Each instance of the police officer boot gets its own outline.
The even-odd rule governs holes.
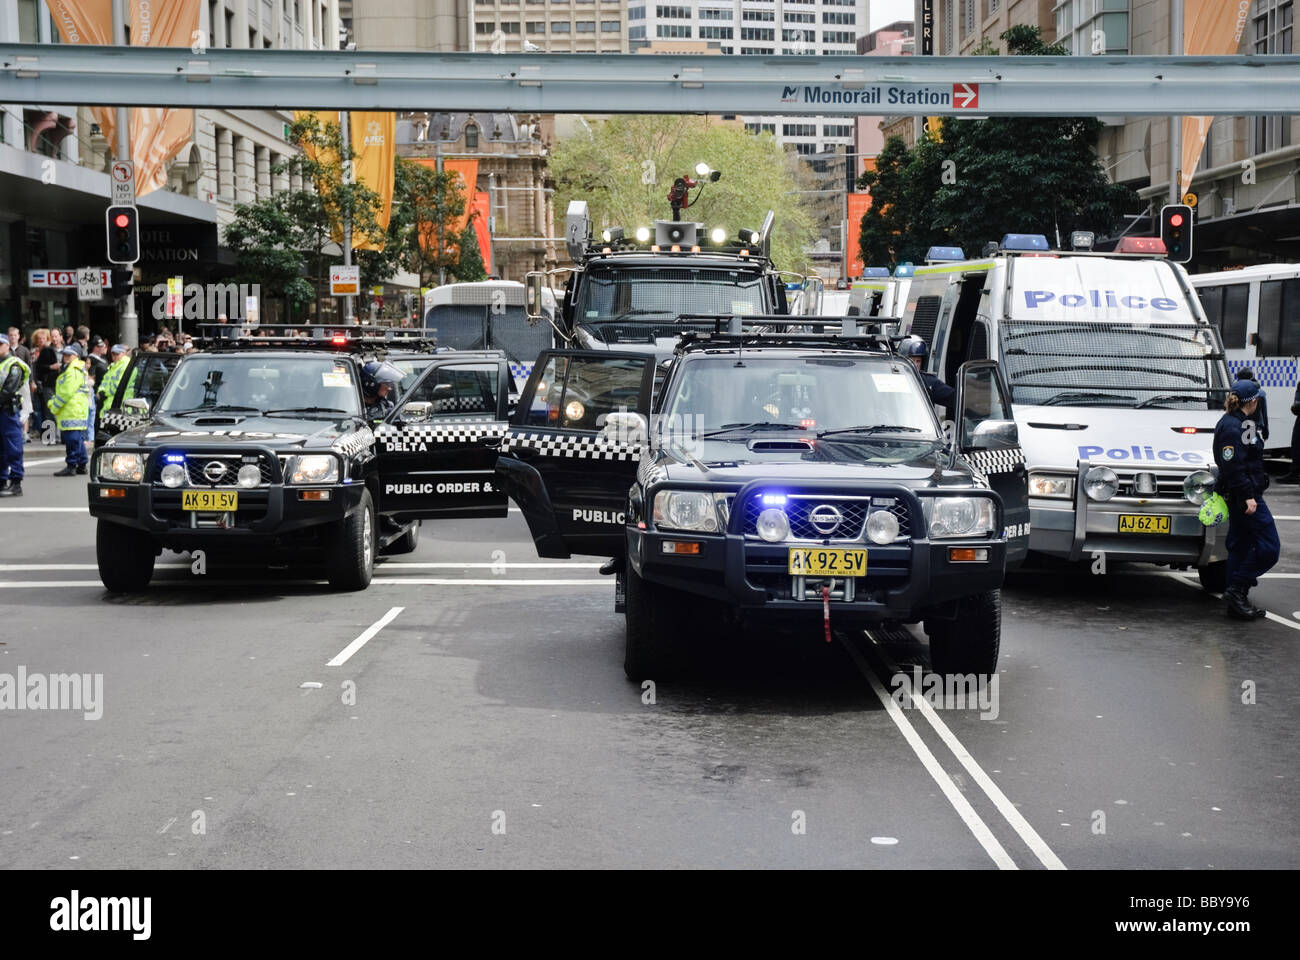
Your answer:
[[[1253,604],[1249,597],[1249,589],[1243,589],[1241,593],[1244,604],[1252,613],[1254,618],[1258,619],[1266,617],[1267,611],[1263,608],[1257,606]]]
[[[72,476],[76,474],[76,468],[71,465],[67,465],[61,470],[54,472],[51,476],[62,477]]]
[[[86,475],[88,472],[88,468],[87,464],[81,464],[76,467],[75,472],[78,475]]]
[[[19,497],[23,495],[21,480],[10,480],[0,492],[0,497]]]
[[[1227,605],[1227,613],[1231,618],[1244,620],[1252,620],[1256,618],[1253,607],[1248,604],[1243,588],[1236,586],[1231,586],[1222,594]]]

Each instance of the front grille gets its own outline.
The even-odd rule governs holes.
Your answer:
[[[791,528],[790,539],[814,542],[825,540],[855,542],[863,539],[865,522],[870,511],[887,508],[898,519],[901,539],[909,534],[907,504],[895,498],[843,497],[802,494],[792,494],[787,497],[784,509]],[[749,496],[744,504],[743,531],[746,536],[757,536],[757,520],[760,513],[769,507],[763,503],[763,494]],[[837,511],[841,519],[832,527],[833,511]],[[819,516],[822,521],[818,529]]]
[[[270,458],[262,454],[217,454],[194,453],[185,455],[185,465],[189,485],[196,487],[236,487],[239,470],[246,464],[255,464],[259,467],[260,486],[276,482],[280,475],[279,466]],[[162,469],[168,464],[160,458],[154,468],[153,482],[160,482]],[[222,469],[218,472],[215,465],[220,465]]]
[[[1183,483],[1187,474],[1163,473],[1156,471],[1129,471],[1116,471],[1118,485],[1117,496],[1154,500],[1173,500],[1187,502],[1183,490]],[[1149,479],[1154,481],[1154,493],[1148,485],[1147,492],[1138,492],[1138,479],[1141,474],[1147,474]]]

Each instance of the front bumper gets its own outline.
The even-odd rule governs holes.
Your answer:
[[[787,572],[790,543],[770,543],[746,537],[733,523],[726,533],[709,535],[628,528],[628,558],[635,571],[644,579],[725,604],[740,613],[822,618],[821,584],[830,582],[805,576],[803,595],[796,597],[796,578]],[[915,537],[888,545],[834,542],[830,547],[867,549],[867,575],[851,578],[852,586],[846,590],[844,577],[838,579],[830,598],[832,620],[916,622],[929,617],[950,618],[956,616],[957,600],[1001,587],[1005,576],[1006,540],[989,537],[936,541]],[[912,517],[922,517],[919,499],[905,488],[876,489],[865,492],[907,499]],[[664,554],[665,541],[692,541],[702,544],[699,555]],[[986,561],[951,561],[950,549],[973,548],[987,551]],[[1000,502],[995,530],[1002,531]],[[735,497],[738,504],[748,493],[748,487]]]
[[[1183,499],[1118,496],[1106,501],[1091,501],[1084,489],[1083,478],[1091,464],[1084,462],[1079,467],[1073,501],[1030,497],[1030,550],[1069,561],[1077,561],[1101,553],[1112,559],[1166,564],[1202,566],[1226,558],[1225,529],[1203,526],[1198,519],[1199,507]],[[1170,534],[1119,533],[1120,515],[1169,516]]]

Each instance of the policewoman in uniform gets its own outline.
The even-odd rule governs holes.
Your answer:
[[[0,333],[0,497],[22,496],[23,460],[23,449],[25,438],[23,403],[31,372],[27,364],[12,351],[9,337]]]
[[[1264,440],[1253,418],[1258,406],[1259,385],[1251,380],[1235,380],[1225,403],[1226,412],[1216,425],[1213,452],[1219,475],[1216,488],[1228,505],[1227,562],[1228,587],[1224,595],[1229,616],[1239,619],[1255,619],[1265,615],[1265,611],[1249,602],[1248,591],[1257,584],[1259,577],[1273,567],[1279,559],[1281,541],[1263,494],[1270,484],[1263,463]]]
[[[57,417],[57,425],[65,445],[66,467],[52,475],[61,477],[87,473],[88,456],[85,449],[91,403],[91,382],[85,370],[80,345],[70,344],[63,348],[64,369],[57,378],[55,393],[49,403],[49,411]]]

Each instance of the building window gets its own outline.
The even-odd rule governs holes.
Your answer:
[[[782,126],[782,135],[788,137],[796,136],[805,137],[812,137],[816,136],[816,123],[784,123]]]
[[[520,23],[517,21],[508,21],[500,24],[500,28],[504,34],[516,34],[520,33]]]
[[[478,21],[480,22],[476,22],[476,34],[485,35],[493,33],[496,28],[496,24],[492,22]]]
[[[775,52],[773,48],[763,47],[742,47],[740,49],[740,55],[770,55]]]
[[[614,21],[601,21],[601,31],[605,33],[614,33],[621,32],[621,22],[616,20]]]
[[[702,39],[733,39],[733,27],[709,26],[699,26],[699,37]]]
[[[531,21],[527,23],[527,33],[532,34],[544,34],[546,31],[546,23],[543,21]]]
[[[470,123],[465,126],[465,145],[467,150],[477,150],[479,147],[479,129],[476,124]]]
[[[823,126],[823,136],[840,138],[851,137],[853,134],[853,126],[850,124],[827,124]]]
[[[645,17],[645,7],[628,8],[628,20],[643,20]]]
[[[646,26],[633,26],[635,27],[630,27],[628,32],[629,40],[644,40],[646,37]]]
[[[803,155],[814,155],[817,151],[817,145],[812,143],[793,143],[785,145],[787,150],[792,150],[797,153]]]
[[[730,9],[722,9],[702,8],[698,11],[700,20],[716,20],[729,21],[733,20],[733,11]]]
[[[991,16],[995,14],[1000,10],[1001,0],[987,0],[987,16]]]
[[[768,41],[770,42],[775,40],[775,30],[772,28],[746,28],[742,27],[740,31],[740,39],[754,41]]]
[[[952,53],[953,47],[953,21],[954,15],[953,0],[942,0],[942,53],[946,55]]]
[[[824,11],[822,15],[822,24],[851,25],[855,24],[855,13],[850,12],[832,11]]]
[[[787,23],[815,23],[816,19],[815,14],[810,12],[787,12],[783,12],[783,21]]]
[[[850,31],[822,31],[822,43],[854,43],[854,34]]]
[[[595,32],[596,26],[594,21],[578,21],[576,24],[576,32],[582,33]]]
[[[977,31],[976,4],[976,0],[963,0],[963,21],[962,34],[963,38],[971,37]]]
[[[1254,17],[1251,29],[1251,52],[1255,54],[1289,54],[1293,52],[1293,26],[1294,6],[1292,0],[1256,0]],[[1283,115],[1257,116],[1251,118],[1250,154],[1258,154],[1290,146],[1290,117]]]
[[[690,38],[692,34],[690,25],[680,24],[658,24],[656,30],[656,35],[661,38]]]
[[[691,19],[692,15],[691,8],[682,6],[661,6],[656,6],[656,15],[658,19]]]
[[[782,34],[783,41],[788,42],[799,42],[814,43],[816,39],[816,33],[812,30],[790,29],[783,29]]]
[[[570,23],[562,21],[552,23],[551,28],[551,33],[561,33],[566,34],[571,32],[571,27]]]
[[[755,134],[764,133],[775,134],[775,123],[762,123],[752,122],[745,124],[747,131]]]
[[[760,10],[746,10],[742,12],[742,20],[752,22],[772,22],[776,19],[774,11]]]

